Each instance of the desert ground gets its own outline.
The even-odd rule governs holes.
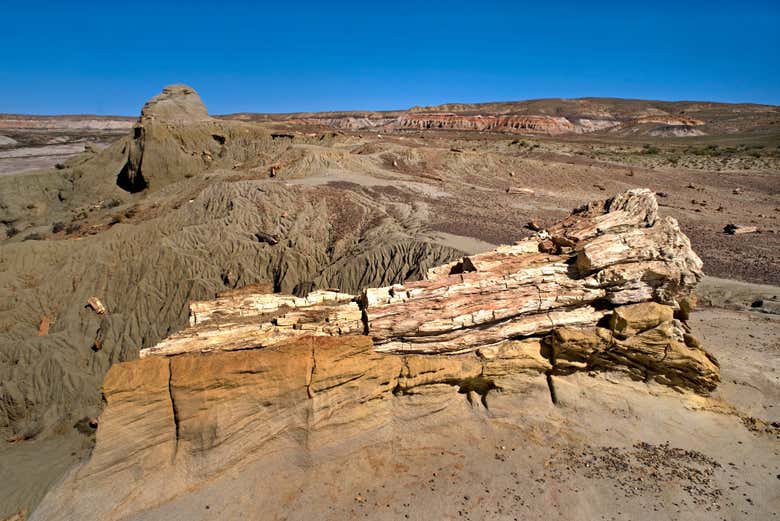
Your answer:
[[[74,117],[65,121],[0,115],[0,432],[0,519],[22,512],[31,519],[237,519],[304,519],[316,512],[321,519],[774,519],[780,505],[780,108],[702,103],[681,105],[623,100],[542,100],[525,104],[428,107],[390,113],[208,116],[195,93],[176,94],[145,108],[146,124],[133,126],[135,119]],[[305,295],[315,289],[334,288],[348,293],[423,278],[429,268],[523,239],[567,216],[573,208],[639,187],[654,191],[661,214],[675,218],[705,265],[689,327],[720,365],[720,385],[705,396],[607,371],[556,376],[556,404],[543,378],[530,379],[516,390],[489,394],[488,404],[470,401],[444,384],[396,398],[373,417],[359,415],[316,432],[299,432],[270,439],[263,449],[235,455],[241,461],[199,481],[196,487],[170,498],[145,488],[145,472],[161,483],[186,483],[186,473],[198,474],[197,463],[155,475],[155,461],[132,466],[132,444],[113,446],[114,470],[138,490],[106,499],[98,483],[113,479],[97,470],[106,372],[187,326],[190,302],[254,285],[281,294]],[[478,129],[489,115],[513,116]],[[87,305],[96,296],[107,311]],[[748,233],[725,233],[728,224]]]

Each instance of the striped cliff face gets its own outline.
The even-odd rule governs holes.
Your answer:
[[[452,113],[410,113],[399,117],[397,124],[400,128],[433,129],[505,131],[513,132],[546,134],[553,135],[574,132],[575,128],[571,121],[563,117],[541,116],[463,115]]]

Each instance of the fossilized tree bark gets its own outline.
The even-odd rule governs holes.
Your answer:
[[[561,334],[552,335],[550,355],[580,363],[582,367],[620,365],[635,369],[638,376],[667,374],[665,382],[704,390],[712,388],[717,380],[717,366],[696,344],[684,341],[683,325],[670,318],[680,299],[688,296],[701,276],[701,263],[674,219],[658,217],[654,193],[640,188],[575,210],[571,216],[531,238],[430,270],[426,280],[381,288],[369,288],[356,297],[333,290],[319,290],[304,298],[281,295],[239,293],[206,302],[194,302],[191,307],[191,327],[142,352],[142,356],[248,349],[275,346],[303,336],[369,335],[376,351],[388,353],[456,354],[505,345],[507,341],[531,337],[544,337],[561,328],[587,331],[608,323],[617,306],[653,301],[665,309],[662,321],[636,319],[635,314],[600,333],[605,339],[585,349],[572,343],[575,355],[561,343]],[[627,336],[625,327],[634,327]]]

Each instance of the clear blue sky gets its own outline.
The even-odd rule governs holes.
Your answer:
[[[457,0],[424,2],[318,1],[231,2],[226,0],[175,2],[120,1],[38,2],[30,0],[0,0],[0,112],[55,114],[80,113],[137,115],[143,103],[167,84],[182,82],[197,88],[212,113],[407,108],[412,105],[557,97],[605,96],[675,100],[690,99],[780,104],[780,0],[727,2],[586,2]]]

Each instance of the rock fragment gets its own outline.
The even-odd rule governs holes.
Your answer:
[[[509,187],[506,189],[506,193],[510,194],[525,195],[533,195],[535,194],[534,190],[527,188],[513,187]]]
[[[88,299],[86,306],[90,308],[95,312],[100,315],[106,314],[106,308],[103,304],[98,297],[93,296]]]
[[[757,226],[747,226],[730,223],[724,227],[724,233],[731,235],[737,235],[751,233],[755,233],[759,231]]]
[[[38,336],[47,336],[51,325],[53,321],[51,316],[47,314],[42,317],[39,323],[38,332]]]
[[[659,304],[655,302],[646,302],[618,307],[614,311],[611,318],[610,325],[611,329],[617,334],[623,336],[632,336],[657,326],[662,323],[673,319],[673,308]]]

